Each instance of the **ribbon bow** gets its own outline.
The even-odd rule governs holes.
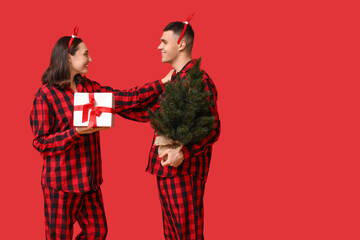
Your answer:
[[[90,128],[97,127],[96,118],[96,117],[100,117],[100,115],[104,112],[110,113],[114,114],[115,112],[113,108],[105,107],[94,107],[95,104],[94,93],[89,93],[89,103],[87,104],[74,106],[74,111],[81,111],[83,112],[82,119],[82,123],[87,122],[88,120],[88,113],[91,109],[90,116],[88,127]]]
[[[190,20],[191,20],[195,13],[194,13],[188,17],[185,21],[184,24],[185,24],[181,34],[177,42],[177,44],[179,44],[183,37],[185,33],[188,26]]]

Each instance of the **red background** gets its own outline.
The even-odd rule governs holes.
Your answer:
[[[196,13],[192,21],[196,36],[193,57],[203,57],[203,67],[213,79],[219,93],[218,105],[222,128],[220,139],[215,145],[205,197],[205,235],[208,240],[231,239],[360,239],[359,159],[359,7],[356,1],[252,1],[241,2],[226,0],[214,1],[178,1],[11,1],[0,3],[1,49],[1,124],[2,128],[0,180],[1,184],[0,239],[44,239],[44,223],[43,202],[40,180],[42,161],[38,153],[33,149],[29,118],[34,93],[41,86],[40,79],[49,63],[51,50],[58,38],[71,34],[74,24],[80,24],[79,34],[88,46],[93,61],[89,66],[89,78],[116,88],[125,89],[161,78],[169,71],[170,65],[162,64],[157,48],[163,27],[171,21],[184,20],[192,11]],[[155,177],[144,172],[153,132],[149,124],[141,124],[116,117],[115,128],[101,133],[104,181],[102,188],[109,229],[108,239],[163,239],[161,213]]]

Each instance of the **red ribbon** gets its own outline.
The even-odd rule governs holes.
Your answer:
[[[89,103],[87,104],[74,106],[74,111],[83,111],[82,119],[82,123],[88,121],[88,113],[91,109],[89,122],[88,126],[89,128],[96,127],[97,127],[96,118],[96,117],[100,117],[100,115],[104,112],[110,113],[114,114],[115,112],[113,108],[105,107],[94,107],[95,104],[94,93],[89,93]]]
[[[79,29],[79,27],[77,24],[74,28],[74,30],[72,36],[69,41],[68,52],[70,52],[70,48],[72,43],[74,39],[75,38],[77,37]]]
[[[185,24],[181,34],[177,42],[177,44],[179,44],[183,37],[185,33],[188,26],[190,20],[191,20],[195,13],[194,13],[188,17],[184,23]]]

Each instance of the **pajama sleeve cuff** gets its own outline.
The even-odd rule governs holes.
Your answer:
[[[184,155],[184,160],[188,160],[190,157],[190,153],[187,147],[185,146],[184,145],[182,149],[181,149]]]
[[[164,91],[165,87],[165,86],[162,82],[161,80],[157,80],[153,83],[155,83],[155,87],[154,87],[156,94],[158,94]]]
[[[73,141],[74,142],[80,141],[79,140],[83,137],[76,131],[76,127],[73,127],[70,131],[69,133],[71,138]]]

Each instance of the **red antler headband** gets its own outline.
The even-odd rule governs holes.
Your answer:
[[[74,39],[75,38],[77,37],[79,29],[78,25],[77,24],[74,28],[74,30],[71,38],[70,39],[68,48],[68,52],[70,52],[70,48],[72,43]]]
[[[188,26],[190,20],[191,20],[195,13],[194,13],[188,17],[184,23],[185,24],[181,34],[177,42],[177,44],[179,44],[183,37],[185,33]]]

